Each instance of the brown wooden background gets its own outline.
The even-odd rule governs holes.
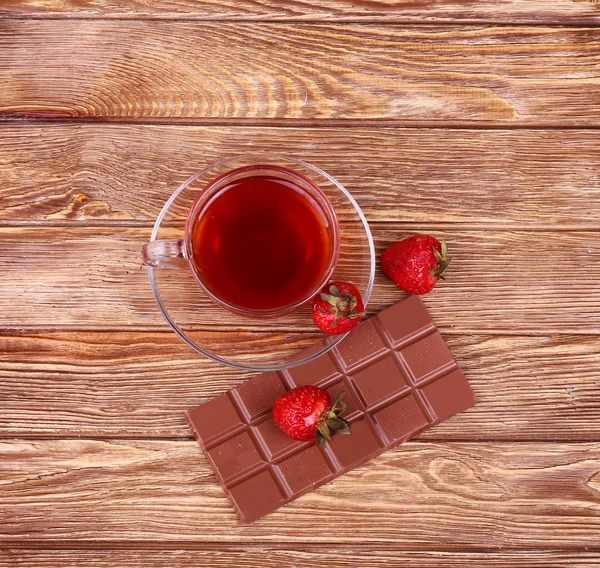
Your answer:
[[[564,0],[326,0],[2,0],[0,14],[0,566],[230,567],[525,566],[599,566],[600,554],[600,3]],[[354,193],[369,219],[379,250],[409,233],[423,230],[447,239],[455,257],[448,279],[424,299],[474,388],[480,403],[473,409],[250,526],[240,525],[183,420],[184,411],[248,378],[197,357],[167,329],[153,300],[139,254],[157,213],[170,192],[194,172],[219,157],[257,149],[293,154],[326,169]],[[371,312],[393,303],[401,295],[378,274]]]

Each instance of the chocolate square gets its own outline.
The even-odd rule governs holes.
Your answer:
[[[293,493],[298,493],[322,483],[326,478],[332,475],[332,471],[318,446],[312,445],[310,448],[283,461],[277,466],[288,485]]]
[[[474,405],[475,403],[475,398],[460,368],[426,385],[420,389],[425,396],[436,417],[436,423],[446,419]]]
[[[206,446],[217,438],[222,437],[233,431],[243,427],[243,422],[228,394],[223,394],[191,410],[187,416],[193,432],[196,438]]]
[[[370,360],[387,350],[385,345],[377,333],[371,320],[366,320],[356,327],[351,334],[348,334],[336,347],[339,359],[342,361],[346,370],[351,370],[357,366]]]
[[[229,494],[236,507],[239,514],[243,521],[248,523],[263,515],[276,509],[285,502],[286,497],[277,483],[270,469],[266,469],[236,485],[229,490]]]
[[[365,418],[352,423],[351,428],[351,434],[346,436],[334,436],[331,445],[331,450],[342,469],[347,469],[361,464],[367,461],[372,457],[380,452],[381,445]]]
[[[414,394],[410,394],[374,413],[374,418],[385,435],[389,443],[406,441],[420,430],[426,427],[429,422],[428,418],[424,415],[423,411],[417,402]]]
[[[412,374],[414,381],[418,383],[423,382],[443,372],[447,367],[451,367],[455,365],[454,359],[447,347],[441,335],[436,331],[403,349],[401,353],[405,360]]]
[[[318,358],[305,364],[289,369],[288,372],[295,386],[313,385],[322,387],[336,377],[341,376],[335,365],[330,353],[326,353]]]
[[[370,408],[409,388],[409,382],[406,377],[404,372],[401,368],[393,355],[388,355],[355,373],[355,374],[351,377],[367,407]]]
[[[232,390],[237,394],[242,409],[249,421],[253,421],[260,416],[270,413],[276,399],[287,391],[286,390],[277,372],[268,372],[260,375],[253,380],[245,383]]]
[[[408,298],[380,312],[377,317],[382,326],[395,346],[399,346],[407,343],[416,336],[424,333],[429,329],[434,329],[434,325],[429,314],[424,306],[418,296],[409,296]]]
[[[240,475],[256,467],[263,461],[251,437],[248,432],[242,432],[207,451],[210,458],[219,472],[225,484],[227,484]]]

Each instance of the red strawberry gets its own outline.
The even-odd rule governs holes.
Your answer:
[[[359,291],[354,285],[344,282],[334,282],[325,286],[320,295],[314,300],[312,314],[313,320],[317,327],[326,333],[335,335],[346,333],[358,325],[365,314],[363,302]]]
[[[426,235],[416,235],[394,244],[385,250],[381,257],[381,265],[384,273],[400,288],[412,294],[425,294],[431,291],[439,278],[443,278],[443,274],[450,263],[450,259],[447,254],[447,247],[444,241],[440,242],[432,236]]]
[[[330,395],[324,390],[314,386],[301,386],[286,392],[275,401],[273,408],[273,415],[276,423],[283,433],[296,440],[306,441],[317,439],[320,445],[325,445],[326,441],[331,441],[331,433],[344,435],[350,433],[347,422],[339,416],[345,409],[345,405],[341,400],[344,393],[340,394],[332,406]]]

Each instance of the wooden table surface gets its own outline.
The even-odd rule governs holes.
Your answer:
[[[524,566],[600,566],[600,3],[572,0],[395,1],[391,0],[3,0],[0,5],[0,566],[229,567]],[[176,338],[159,314],[139,254],[164,200],[191,174],[221,157],[256,150],[271,150],[309,160],[338,178],[357,198],[371,225],[379,254],[388,244],[417,231],[446,238],[455,257],[447,279],[424,299],[478,397],[478,406],[251,525],[241,525],[184,422],[184,411],[251,377],[201,359]],[[370,313],[403,296],[378,272]]]

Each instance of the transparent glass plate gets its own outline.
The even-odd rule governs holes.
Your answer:
[[[245,316],[231,312],[215,302],[201,287],[189,266],[183,264],[177,267],[165,268],[148,267],[151,286],[159,307],[170,326],[192,349],[214,361],[242,370],[264,371],[285,369],[305,363],[326,352],[342,340],[344,336],[328,336],[315,327],[312,320],[310,303],[286,315],[270,318]],[[352,282],[361,292],[366,305],[371,294],[375,270],[375,255],[373,241],[368,224],[359,206],[349,192],[331,176],[314,166],[300,160],[267,154],[252,154],[225,159],[199,172],[178,188],[163,207],[154,226],[150,241],[162,239],[183,239],[187,216],[196,198],[214,179],[231,170],[251,164],[268,164],[288,168],[303,175],[320,188],[332,204],[340,225],[340,253],[331,279]],[[310,346],[314,347],[299,355],[301,351]]]

